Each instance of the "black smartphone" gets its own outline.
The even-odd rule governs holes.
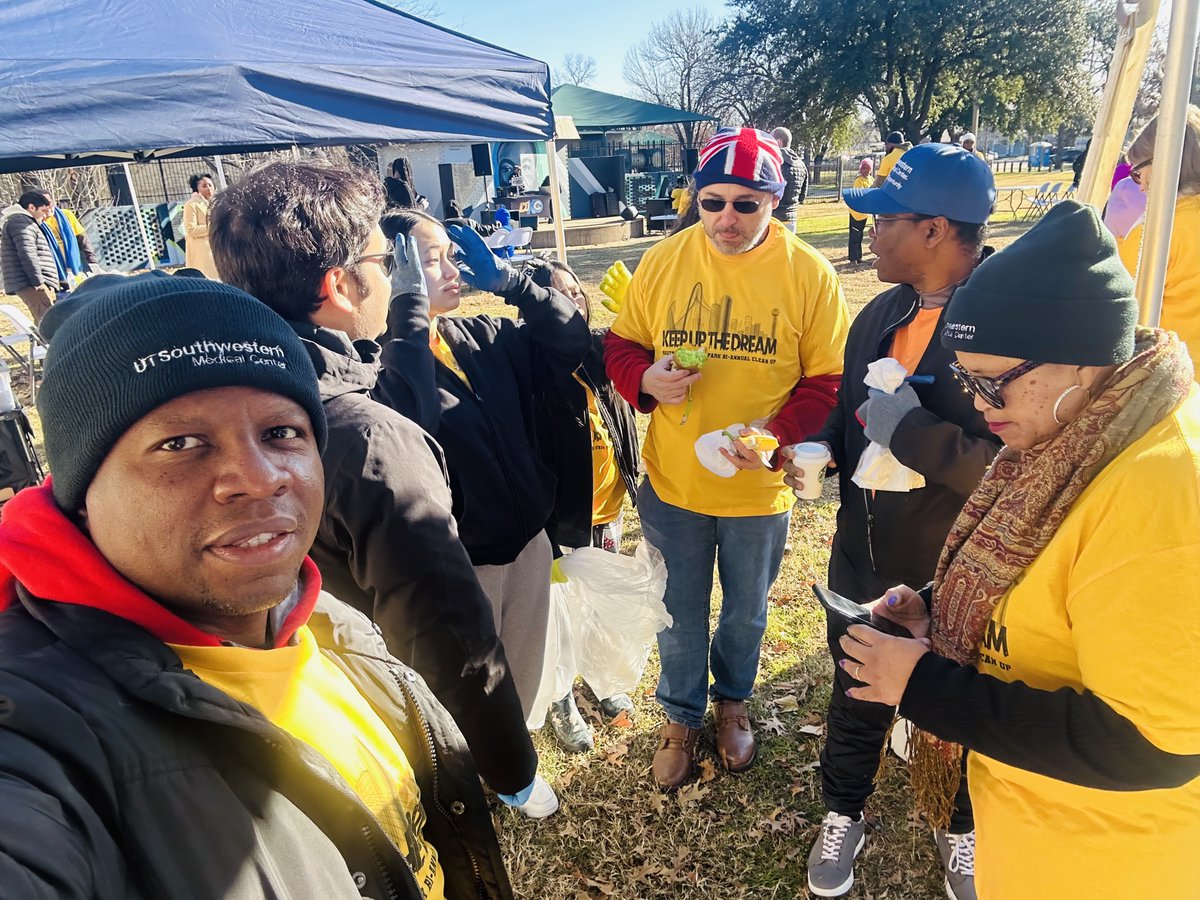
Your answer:
[[[890,635],[907,638],[912,638],[911,632],[903,626],[884,618],[873,618],[869,609],[819,584],[813,584],[812,588],[831,621],[839,624],[838,633],[844,633],[849,626],[855,624],[865,625]]]

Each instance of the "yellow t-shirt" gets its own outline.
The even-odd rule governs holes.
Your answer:
[[[1188,345],[1194,363],[1200,359],[1200,196],[1182,196],[1177,200],[1170,244],[1160,324],[1163,329],[1176,332],[1181,340]],[[1117,240],[1122,260],[1131,274],[1136,276],[1145,223],[1140,222],[1123,238]]]
[[[52,214],[45,221],[45,223],[53,235],[62,253],[66,254],[66,245],[64,241],[64,237],[60,233],[57,217]],[[60,208],[64,215],[72,231],[72,235],[80,235],[85,234],[85,231],[75,214],[69,210]]]
[[[444,877],[436,851],[422,836],[425,817],[414,773],[395,737],[340,668],[321,653],[311,632],[306,625],[298,630],[296,645],[266,650],[237,647],[200,647],[170,644],[185,666],[206,683],[261,712],[270,722],[312,747],[327,759],[375,816],[405,856],[426,899],[444,899]]]
[[[863,189],[870,188],[874,182],[874,177],[860,175],[855,178],[853,185],[853,189]],[[868,218],[868,214],[856,212],[852,208],[850,211],[850,217],[857,221],[863,221]]]
[[[877,177],[886,178],[896,163],[906,151],[902,148],[895,148],[884,156],[881,160],[876,173]]]
[[[654,490],[663,501],[696,513],[717,516],[758,516],[787,511],[794,499],[780,473],[767,470],[741,471],[728,480],[711,473],[697,460],[693,445],[701,435],[777,414],[801,377],[841,374],[849,316],[835,272],[826,258],[772,219],[766,240],[750,251],[730,257],[716,252],[699,223],[664,240],[646,252],[631,281],[624,304],[611,330],[621,337],[653,349],[656,360],[685,347],[704,347],[709,357],[692,389],[693,403],[686,424],[680,424],[686,404],[657,406],[652,414],[642,455]]]
[[[431,320],[430,331],[430,346],[436,360],[440,362],[461,379],[467,387],[471,387],[468,377],[455,358],[449,345],[443,340],[437,327],[437,316]]]
[[[685,187],[672,189],[672,204],[675,211],[679,216],[683,216],[690,205],[691,199],[689,189]]]
[[[1200,648],[1200,388],[1193,388],[1190,399],[1108,465],[1084,491],[1047,547],[995,609],[991,631],[981,647],[980,671],[1003,681],[1051,691],[1065,687],[1092,692],[1135,725],[1144,737],[1172,754],[1200,754],[1200,694],[1195,685]],[[1195,852],[1200,843],[1200,778],[1176,789],[1119,792],[1088,789],[1018,769],[977,754],[970,754],[969,781],[977,829],[976,884],[980,898],[1200,898]]]
[[[626,486],[618,468],[614,445],[599,409],[597,398],[588,385],[575,375],[576,380],[583,386],[587,400],[590,431],[592,440],[593,483],[593,511],[592,522],[593,526],[608,524],[616,520],[620,513],[623,500],[626,493]]]

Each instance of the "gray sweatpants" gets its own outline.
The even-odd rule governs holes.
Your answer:
[[[483,565],[474,567],[479,583],[491,603],[497,632],[502,642],[525,717],[529,717],[541,681],[549,613],[549,594],[552,551],[548,536],[543,530],[529,542],[514,561],[505,565]]]

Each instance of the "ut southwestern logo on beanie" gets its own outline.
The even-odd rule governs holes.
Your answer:
[[[95,473],[115,443],[135,423],[160,405],[192,392],[219,387],[246,386],[289,397],[307,410],[319,447],[324,450],[326,426],[315,370],[304,346],[289,325],[263,303],[233,287],[205,279],[163,277],[153,273],[118,280],[86,294],[56,330],[45,359],[43,384],[37,397],[56,502],[69,513],[81,508]]]

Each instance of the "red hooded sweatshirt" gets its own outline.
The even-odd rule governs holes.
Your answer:
[[[31,595],[44,600],[93,607],[136,624],[166,643],[201,646],[220,646],[222,640],[191,625],[130,583],[104,558],[91,540],[64,514],[54,501],[49,477],[41,486],[22,490],[0,511],[0,611],[17,602],[16,585],[19,581]],[[274,647],[284,647],[295,632],[308,621],[320,592],[321,580],[316,565],[306,556],[300,572],[302,595],[295,608],[290,611],[275,635]]]

